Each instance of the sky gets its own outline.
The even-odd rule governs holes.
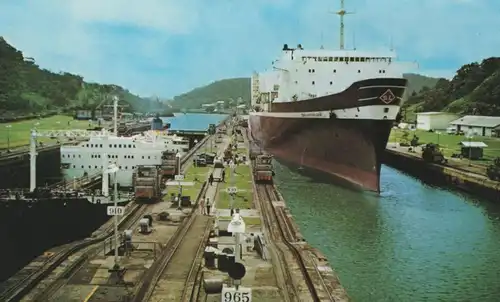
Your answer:
[[[55,71],[65,71],[81,75],[88,81],[120,85],[139,95],[169,98],[221,79],[235,77],[249,77],[252,72],[267,69],[280,52],[284,43],[291,45],[302,44],[305,48],[316,49],[322,45],[326,48],[339,49],[339,16],[330,13],[339,10],[340,0],[76,0],[0,0],[0,35],[29,57],[33,57],[40,66]],[[355,13],[345,17],[346,48],[352,48],[354,43],[358,50],[374,50],[388,49],[393,46],[401,60],[418,62],[418,69],[408,71],[426,75],[450,78],[461,65],[500,54],[500,1],[493,0],[345,0],[346,10]]]

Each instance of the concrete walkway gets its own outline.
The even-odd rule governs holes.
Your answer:
[[[205,199],[207,198],[209,199],[212,206],[211,205],[210,211],[210,215],[216,215],[217,211],[218,210],[214,207],[217,203],[213,201],[215,201],[217,197],[218,187],[219,182],[214,181],[212,185],[207,184],[207,189],[205,193]],[[218,145],[217,155],[218,157],[222,157],[225,150],[229,144],[230,142],[230,138],[229,136],[225,136],[224,135],[222,144]],[[206,209],[201,208],[201,206],[206,206],[204,205],[200,205],[199,212],[200,213],[205,213]],[[213,168],[212,167],[211,172],[213,172]]]

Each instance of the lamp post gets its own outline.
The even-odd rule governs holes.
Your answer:
[[[117,173],[119,170],[118,166],[116,164],[112,164],[105,170],[106,174],[110,174],[113,173],[114,181],[114,192],[113,197],[114,207],[115,211],[118,207],[118,190]],[[114,218],[114,242],[115,240],[114,247],[114,263],[113,270],[119,270],[119,266],[118,259],[119,256],[118,251],[119,242],[118,233],[118,215],[115,213]]]
[[[116,270],[119,267],[118,260],[118,217],[116,214],[114,217],[114,227],[115,247],[115,251],[114,262]],[[115,170],[114,168],[114,192],[113,197],[115,210],[117,208],[118,204],[118,200],[117,175],[117,171],[118,169],[117,166]]]
[[[196,157],[195,158],[195,162],[194,160],[195,167],[197,167],[197,163],[198,161]],[[198,144],[198,140],[196,139],[194,140],[195,146]]]
[[[235,168],[236,166],[233,160],[231,160],[229,164],[230,170],[230,179],[231,187],[235,188],[234,178]],[[230,205],[231,213],[233,213],[234,207],[234,196],[235,192],[233,192],[230,194],[231,198]]]
[[[10,152],[10,130],[12,127],[12,125],[8,124],[10,125],[6,125],[7,131],[7,152]]]
[[[205,142],[203,149],[205,153],[206,151],[206,143]],[[209,135],[208,132],[203,135],[206,137]]]
[[[181,172],[181,155],[179,151],[177,154],[176,152],[176,157],[178,165],[177,175],[176,177],[178,181],[179,187],[178,206],[178,210],[181,210],[181,203],[182,191],[182,187],[181,182],[183,179]]]

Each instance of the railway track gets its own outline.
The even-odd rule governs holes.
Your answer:
[[[3,284],[2,291],[0,294],[0,301],[4,302],[19,301],[28,294],[43,280],[48,276],[66,260],[71,256],[80,251],[87,248],[89,249],[89,255],[99,249],[100,243],[109,238],[114,234],[114,227],[112,223],[101,234],[93,238],[88,238],[74,242],[64,247],[46,259],[38,269],[29,271],[26,275],[22,276],[11,282],[7,281]],[[143,217],[148,205],[134,204],[127,214],[123,218],[119,223],[118,228],[123,231],[136,223]],[[36,296],[35,301],[44,301],[62,285],[56,283],[49,286]],[[183,169],[186,169],[196,151],[209,139],[208,135],[199,145],[191,150],[182,160]],[[193,209],[197,209],[196,205]]]
[[[204,244],[208,238],[213,219],[207,216],[194,214],[194,207],[192,214],[186,218],[169,241],[160,258],[146,273],[132,300],[133,302],[149,301],[156,293],[160,294],[167,301],[190,301],[192,292],[195,285],[198,273],[197,269],[201,264],[200,257],[203,251]],[[200,238],[199,236],[200,232],[204,235]]]
[[[213,217],[201,215],[197,215],[196,211],[199,207],[199,200],[197,200],[190,213],[180,224],[166,246],[159,258],[145,274],[133,295],[131,301],[137,302],[148,301],[157,293],[168,301],[191,301],[193,295],[196,291],[197,281],[200,277],[202,264],[201,257],[213,223]],[[204,235],[199,236],[200,232]]]
[[[200,291],[199,279],[203,276],[202,265],[202,256],[214,219],[213,217],[196,214],[200,200],[198,199],[188,215],[177,228],[175,232],[168,242],[158,260],[154,262],[152,266],[144,275],[130,300],[136,302],[150,301],[155,295],[161,295],[161,300],[172,301],[193,301],[193,298],[198,296]],[[207,188],[202,189],[206,192]],[[199,194],[200,197],[205,194]],[[200,233],[204,234],[200,237]]]
[[[309,257],[301,252],[301,248],[296,245],[296,239],[291,227],[283,207],[274,208],[272,201],[279,201],[280,198],[276,191],[274,185],[266,184],[256,184],[259,205],[267,230],[271,232],[271,236],[282,257],[284,253],[281,243],[292,253],[301,272],[308,290],[313,301],[335,301],[324,281],[318,269],[315,265],[309,266],[311,259],[306,259]],[[287,290],[286,295],[288,295],[287,300],[296,301],[301,300],[301,294],[297,289],[293,282],[292,274],[288,268],[290,264],[285,264],[282,268]],[[319,284],[324,290],[319,292],[315,284]]]
[[[100,252],[102,252],[102,245],[97,242],[87,247],[83,256],[82,261],[78,261],[75,265],[68,268],[63,274],[64,276],[68,276],[68,278],[63,278],[59,279],[55,282],[43,289],[43,291],[37,294],[30,300],[42,302],[49,301],[50,297],[66,284],[70,277],[73,273],[78,271],[79,268],[83,266],[86,261],[85,260],[89,259],[96,255]],[[134,208],[132,209],[131,216],[127,221],[122,221],[118,228],[120,233],[128,229],[134,229],[137,224],[147,211],[146,211],[150,205],[144,204],[134,204]],[[114,233],[114,227],[111,223],[109,229],[110,234],[105,239],[111,238]]]
[[[39,269],[33,271],[12,283],[7,285],[7,287],[0,295],[0,301],[19,301],[33,289],[38,284],[60,265],[70,256],[83,249],[86,248],[110,238],[113,233],[113,225],[109,225],[102,234],[94,238],[88,238],[78,241],[63,248],[59,251],[51,256],[43,263]],[[141,215],[141,211],[142,205],[134,205],[127,215],[119,222],[119,227],[122,228],[130,223],[131,218]]]

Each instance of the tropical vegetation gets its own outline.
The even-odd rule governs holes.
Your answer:
[[[164,106],[155,100],[145,100],[131,93],[127,90],[117,85],[92,83],[86,82],[82,76],[66,72],[57,73],[39,67],[33,58],[25,57],[22,52],[9,44],[4,38],[0,36],[0,121],[10,121],[31,118],[35,116],[45,116],[63,112],[69,113],[77,109],[94,109],[108,99],[112,95],[117,95],[121,100],[130,105],[126,111],[144,111]]]
[[[412,94],[405,103],[403,110],[406,114],[406,121],[415,121],[415,114],[419,112],[440,111],[452,112],[462,115],[475,115],[496,116],[500,115],[500,57],[492,57],[483,60],[482,62],[475,62],[467,64],[458,69],[454,77],[450,80],[442,78],[437,81],[433,87],[428,86],[424,87],[419,91]]]

